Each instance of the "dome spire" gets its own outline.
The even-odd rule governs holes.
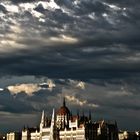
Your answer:
[[[63,107],[65,107],[66,106],[65,97],[63,99]]]

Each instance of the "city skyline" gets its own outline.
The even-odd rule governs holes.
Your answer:
[[[63,140],[72,139],[77,140],[75,139],[84,140],[134,140],[139,140],[140,138],[140,132],[135,130],[136,131],[120,130],[118,127],[117,121],[109,120],[109,121],[102,119],[97,121],[93,120],[91,115],[91,111],[89,111],[87,116],[83,111],[81,115],[79,111],[78,110],[76,114],[73,114],[71,110],[67,106],[65,97],[63,98],[63,102],[62,104],[57,110],[53,109],[52,114],[51,116],[46,115],[45,111],[43,109],[40,119],[40,124],[37,124],[39,125],[33,127],[25,126],[20,130],[12,132],[12,131],[8,132],[4,137],[3,135],[3,139],[11,140],[15,139],[20,140]]]
[[[61,103],[63,97],[65,96],[69,108],[75,112],[80,108],[86,111],[91,109],[93,119],[97,119],[117,120],[120,129],[136,130],[140,129],[139,123],[140,121],[140,66],[140,31],[140,14],[139,10],[140,6],[140,0],[129,1],[113,0],[1,0],[0,3],[0,132],[6,132],[14,128],[18,130],[27,124],[33,126],[37,123],[41,110],[46,110],[49,115],[53,108],[57,108]]]
[[[66,101],[64,97],[62,105],[55,111],[55,109],[53,109],[51,117],[47,117],[43,109],[42,114],[40,119],[40,123],[38,126],[34,127],[30,127],[28,126],[23,128],[22,131],[16,132],[11,132],[7,133],[6,138],[8,140],[18,139],[19,140],[65,140],[70,139],[77,140],[75,139],[82,140],[88,140],[86,139],[93,140],[119,140],[117,121],[108,122],[104,120],[96,121],[98,122],[93,121],[91,117],[90,111],[87,117],[84,113],[81,116],[77,111],[77,114],[73,114],[69,109],[66,104]],[[139,132],[138,135],[139,137]]]

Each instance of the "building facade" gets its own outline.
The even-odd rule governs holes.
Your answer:
[[[17,132],[11,132],[6,134],[8,135],[6,136],[7,138],[7,140],[21,140],[21,133]]]
[[[93,122],[91,118],[91,116],[90,112],[88,116],[83,115],[79,115],[79,113],[76,114],[78,115],[72,115],[72,114],[66,105],[65,99],[64,98],[63,104],[57,111],[53,110],[52,117],[50,118],[48,118],[45,114],[43,110],[42,114],[41,119],[39,127],[31,128],[26,128],[24,127],[21,133],[15,133],[17,132],[9,133],[7,135],[7,140],[119,140],[118,137],[118,132],[117,123],[115,122],[108,122],[103,120],[101,121]]]
[[[119,131],[119,140],[140,140],[140,132],[138,131],[134,132],[124,131]]]
[[[104,120],[96,122],[91,121],[91,117],[90,113],[88,117],[84,115],[72,115],[72,114],[66,105],[65,99],[64,98],[63,105],[55,112],[53,109],[52,117],[50,120],[47,116],[46,118],[45,114],[43,110],[39,128],[24,128],[22,131],[22,136],[21,140],[118,140],[118,131],[117,124],[115,121],[114,123],[106,122]],[[7,140],[12,140],[10,139],[9,139]]]

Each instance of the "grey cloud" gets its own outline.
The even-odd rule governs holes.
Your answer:
[[[32,114],[28,113],[29,114],[20,113],[22,114],[17,113],[5,112],[0,112],[1,118],[0,117],[1,125],[1,132],[5,132],[18,131],[22,129],[23,129],[24,126],[32,127],[36,125],[36,126],[38,125],[38,121],[41,115],[41,111],[40,113],[33,114],[32,112]],[[14,124],[16,125],[13,125]]]
[[[19,100],[17,100],[12,96],[10,95],[8,91],[4,90],[0,95],[1,104],[3,105],[3,108],[1,108],[1,111],[5,111],[15,113],[27,112],[31,111],[31,107],[23,102]]]

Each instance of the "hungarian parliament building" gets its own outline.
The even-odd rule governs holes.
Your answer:
[[[91,116],[90,112],[88,116],[76,114],[77,115],[72,115],[72,114],[66,105],[65,98],[64,99],[63,104],[55,113],[55,110],[53,110],[52,117],[50,118],[46,117],[44,111],[42,113],[41,121],[39,127],[37,128],[23,128],[22,132],[18,133],[15,132],[7,134],[7,140],[118,140],[118,132],[117,123],[115,122],[107,122],[103,120],[101,121],[93,122],[91,118]]]

